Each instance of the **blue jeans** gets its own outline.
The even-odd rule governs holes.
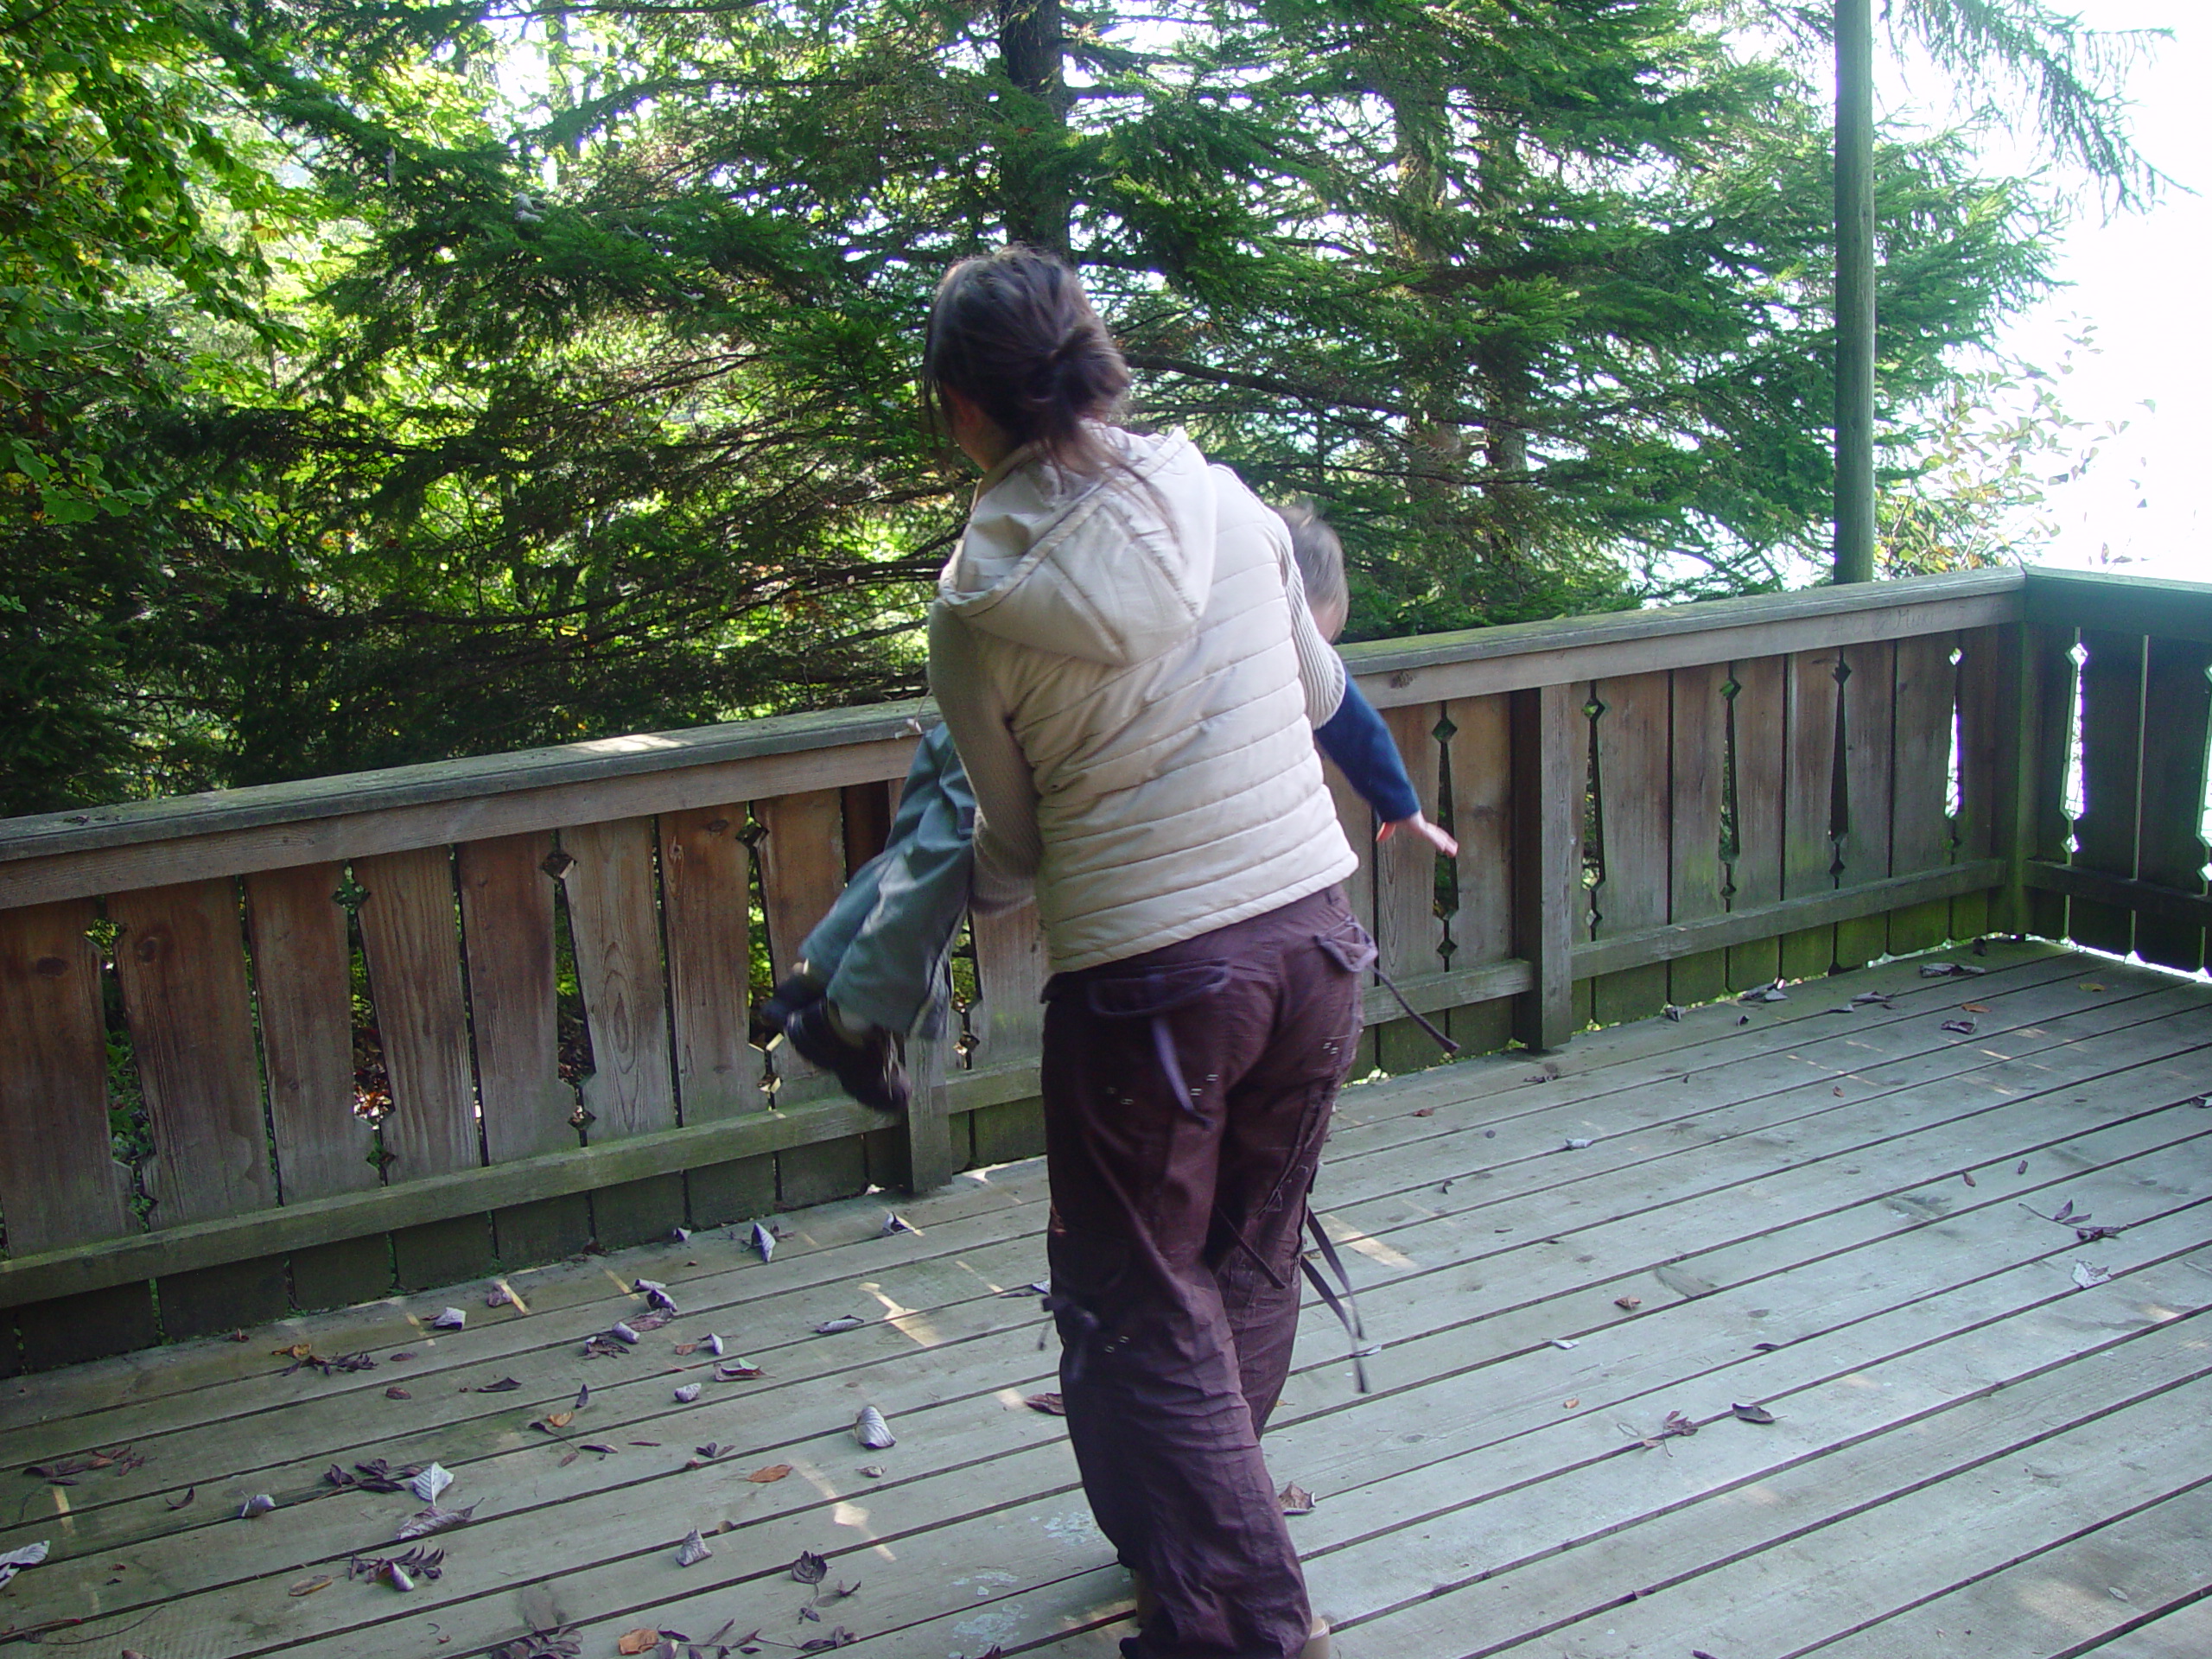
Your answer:
[[[912,1032],[927,1014],[932,1035],[942,1015],[945,959],[969,899],[975,803],[950,732],[941,724],[922,735],[883,851],[857,871],[830,910],[801,944],[800,959],[842,1014],[901,1034]]]

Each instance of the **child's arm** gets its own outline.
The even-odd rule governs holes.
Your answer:
[[[1347,673],[1343,698],[1335,714],[1314,730],[1317,746],[1333,761],[1382,822],[1376,838],[1382,842],[1401,827],[1421,836],[1447,855],[1457,855],[1457,843],[1451,836],[1426,819],[1396,745],[1387,727]]]

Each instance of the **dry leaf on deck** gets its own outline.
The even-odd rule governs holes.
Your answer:
[[[183,1510],[193,1503],[196,1496],[196,1485],[188,1488],[182,1497],[174,1501],[165,1500],[165,1507],[172,1511]]]
[[[2063,1223],[2075,1219],[2075,1206],[2073,1201],[2069,1198],[2048,1218],[2054,1222]],[[2082,1218],[2087,1219],[2086,1214]]]
[[[257,1494],[248,1497],[241,1506],[238,1519],[254,1519],[270,1512],[277,1506],[275,1499],[270,1494]]]
[[[2078,1259],[2073,1265],[2071,1276],[2077,1286],[2084,1289],[2107,1283],[2112,1276],[2109,1269]]]
[[[618,1639],[617,1650],[620,1655],[632,1656],[645,1654],[659,1643],[660,1634],[658,1630],[640,1628],[625,1633]]]
[[[1625,1311],[1634,1311],[1642,1306],[1641,1299],[1633,1295],[1624,1295],[1615,1299],[1615,1305]]]
[[[465,1524],[472,1520],[477,1505],[474,1504],[460,1510],[444,1510],[434,1504],[408,1519],[396,1535],[397,1541],[404,1541],[440,1532]]]
[[[1046,1414],[1063,1417],[1066,1414],[1063,1395],[1057,1392],[1042,1392],[1027,1396],[1024,1402],[1030,1409]]]
[[[1961,1005],[1961,1012],[1968,1014],[1987,1014],[1993,1010],[1987,1006],[1972,1002]]]
[[[1425,1107],[1415,1110],[1410,1115],[1421,1118],[1426,1118],[1433,1116],[1435,1109],[1432,1107]]]
[[[860,1317],[849,1315],[836,1317],[817,1324],[814,1328],[816,1334],[833,1334],[860,1328],[865,1322]]]
[[[810,1551],[803,1551],[789,1569],[791,1577],[799,1583],[811,1585],[821,1583],[826,1576],[827,1564],[825,1558]]]
[[[572,1410],[550,1413],[540,1421],[549,1430],[558,1430],[567,1427],[574,1420],[575,1414]]]
[[[410,1390],[397,1385],[391,1385],[385,1389],[385,1397],[391,1400],[401,1401],[411,1399],[411,1394]]]
[[[858,1414],[854,1427],[855,1436],[863,1448],[872,1450],[887,1449],[896,1444],[895,1439],[880,1411],[874,1406],[867,1406]]]
[[[41,1564],[47,1560],[50,1547],[50,1541],[41,1541],[0,1554],[0,1585],[4,1585],[23,1568]]]
[[[316,1592],[327,1587],[335,1581],[333,1575],[326,1573],[295,1584],[288,1590],[288,1595],[293,1598],[302,1598]]]
[[[1757,1404],[1732,1403],[1731,1410],[1737,1418],[1746,1422],[1763,1425],[1774,1423],[1777,1420],[1773,1413]]]
[[[2101,993],[2107,989],[2105,983],[2095,982],[2082,982],[2079,988],[2086,992]]]
[[[825,1636],[810,1639],[799,1644],[801,1651],[810,1652],[828,1650],[853,1643],[858,1639],[852,1632],[841,1626],[836,1626]]]
[[[464,1328],[467,1316],[463,1310],[454,1307],[446,1307],[430,1323],[433,1328],[442,1330],[459,1330]]]
[[[1961,1019],[1942,1021],[1941,1028],[1944,1031],[1959,1034],[1973,1034],[1977,1029],[1976,1022],[1969,1019]]]
[[[717,1366],[715,1374],[716,1381],[728,1382],[759,1379],[766,1374],[762,1369],[746,1360]]]
[[[1978,1185],[1970,1171],[1961,1171],[1961,1178],[1965,1185],[1970,1187],[1977,1186]]]
[[[519,1390],[523,1385],[518,1380],[512,1376],[506,1376],[491,1383],[479,1386],[468,1390],[479,1393],[501,1393]]]
[[[1287,1516],[1304,1515],[1313,1512],[1316,1501],[1313,1495],[1293,1482],[1287,1485],[1278,1495],[1281,1512]]]
[[[453,1484],[454,1477],[441,1465],[435,1461],[410,1479],[409,1489],[416,1497],[426,1503],[435,1505],[441,1494]]]
[[[765,1265],[772,1261],[775,1247],[775,1236],[764,1224],[755,1223],[752,1230],[750,1242]]]
[[[514,1300],[512,1293],[504,1286],[495,1286],[486,1294],[485,1300],[486,1307],[494,1308],[512,1305]]]
[[[791,1472],[791,1465],[785,1464],[774,1464],[757,1470],[747,1475],[747,1479],[754,1484],[769,1484],[782,1480]]]
[[[910,1224],[894,1212],[888,1212],[880,1231],[880,1236],[891,1236],[902,1232],[913,1232],[917,1230]]]
[[[679,1386],[673,1390],[673,1397],[677,1403],[690,1404],[696,1402],[702,1393],[702,1385],[696,1382]]]
[[[686,1535],[679,1546],[676,1558],[678,1567],[688,1567],[710,1557],[713,1553],[706,1544],[699,1529],[694,1527]]]

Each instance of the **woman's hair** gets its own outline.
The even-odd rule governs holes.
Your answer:
[[[1088,424],[1111,417],[1129,386],[1129,374],[1116,346],[1093,309],[1074,271],[1058,258],[1023,246],[1009,246],[953,264],[938,283],[930,314],[922,373],[925,389],[940,419],[950,425],[944,391],[956,391],[978,406],[1017,445],[1034,445],[1053,464],[1073,473],[1096,475],[1111,459]]]
[[[1311,499],[1299,496],[1277,510],[1290,529],[1293,552],[1300,572],[1309,609],[1318,613],[1332,607],[1341,610],[1348,608],[1349,598],[1342,544],[1336,532],[1320,516]]]

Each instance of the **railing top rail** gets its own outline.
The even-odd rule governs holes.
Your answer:
[[[932,704],[918,700],[774,717],[232,790],[0,820],[0,864],[474,799],[892,741],[936,718]],[[1932,627],[1963,625],[1947,619],[1965,605],[2017,607],[2022,573],[2008,569],[1833,588],[1535,622],[1351,645],[1344,652],[1355,672],[1383,686],[1376,700],[1387,703],[1476,688],[1436,688],[1418,671],[1456,664],[1504,671],[1499,686],[1579,678],[1591,672],[1635,671],[1634,652],[1652,642],[1675,642],[1675,654],[1700,652],[1702,635],[1717,649],[1775,639],[1770,649],[1797,649],[1830,626],[1843,628],[1886,612],[1927,611]]]
[[[2120,575],[2031,568],[2027,570],[2024,605],[2027,621],[2063,626],[2155,635],[2162,639],[2212,643],[2212,583]]]

